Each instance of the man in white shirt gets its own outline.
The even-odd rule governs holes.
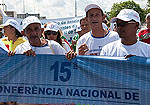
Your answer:
[[[76,51],[78,55],[99,55],[101,50],[103,46],[111,42],[118,40],[119,38],[118,34],[115,32],[104,29],[102,23],[103,25],[103,21],[105,17],[103,12],[101,8],[98,5],[94,4],[90,4],[85,8],[86,16],[87,20],[91,28],[91,31],[87,33],[80,37],[80,38],[77,42]]]
[[[51,40],[47,42],[48,41],[43,42],[40,38],[42,33],[41,30],[41,24],[40,20],[36,17],[32,16],[28,16],[30,17],[25,18],[22,23],[23,23],[23,27],[24,33],[27,37],[28,41],[25,42],[17,46],[15,51],[17,55],[18,54],[26,54],[28,56],[32,55],[35,56],[35,54],[53,54],[64,55],[66,53],[64,49],[60,44],[56,42]]]
[[[116,22],[117,26],[117,31],[121,39],[117,41],[110,43],[103,47],[101,52],[100,55],[105,56],[114,56],[121,57],[131,55],[133,55],[145,57],[150,57],[150,45],[147,44],[137,40],[137,38],[136,33],[139,27],[140,23],[140,19],[139,15],[136,11],[129,9],[124,9],[120,11],[120,12],[117,16],[117,17],[111,19],[113,20],[109,21],[113,23]]]
[[[103,12],[101,8],[98,5],[94,4],[90,4],[88,5],[87,5],[85,9],[86,15],[87,20],[91,28],[91,31],[87,33],[80,37],[80,38],[77,42],[76,49],[76,53],[72,51],[67,52],[66,57],[69,61],[70,60],[76,56],[77,55],[99,55],[103,46],[111,42],[115,41],[119,39],[119,37],[117,33],[118,32],[110,31],[108,30],[103,27],[103,21],[105,17]]]

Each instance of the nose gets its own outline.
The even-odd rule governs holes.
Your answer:
[[[31,32],[31,34],[36,35],[37,32],[34,30]]]

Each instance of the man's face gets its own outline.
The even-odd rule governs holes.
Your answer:
[[[80,26],[82,30],[82,31],[87,32],[90,30],[90,27],[87,21],[88,20],[82,20]]]
[[[136,22],[132,20],[127,22],[125,21],[120,20],[118,19],[116,23],[117,25],[117,31],[119,35],[120,38],[128,39],[129,37],[129,39],[133,37],[132,36],[133,34],[136,38],[135,34],[136,36],[136,32],[138,28],[138,23],[136,23]]]
[[[33,45],[31,43],[35,43],[33,44],[40,43],[37,41],[40,41],[41,33],[41,25],[38,23],[33,23],[28,26],[27,27],[25,30],[25,35],[26,35],[31,45]]]
[[[149,15],[146,19],[146,25],[149,30],[150,28],[150,17]]]
[[[102,12],[98,9],[96,8],[92,8],[94,9],[90,9],[88,12],[88,17],[87,17],[89,25],[92,27],[90,28],[98,28],[101,24],[104,18],[104,16],[102,16]]]

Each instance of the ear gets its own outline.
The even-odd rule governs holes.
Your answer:
[[[16,33],[16,29],[15,28],[11,28],[11,32],[14,33]]]
[[[106,14],[103,15],[103,20],[105,20],[106,16]]]

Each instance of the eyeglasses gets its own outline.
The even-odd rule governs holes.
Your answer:
[[[137,23],[134,21],[128,21],[130,22],[120,21],[122,22],[117,23],[119,22],[116,22],[116,26],[118,27],[121,26],[119,27],[124,27],[128,25],[129,24]]]
[[[55,31],[45,31],[44,34],[47,35],[57,35],[57,32]]]

